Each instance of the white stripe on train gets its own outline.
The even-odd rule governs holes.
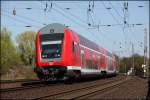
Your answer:
[[[112,71],[107,70],[106,68],[106,70],[102,69],[104,70],[98,69],[89,69],[85,67],[86,68],[81,68],[81,66],[67,66],[67,70],[80,70],[82,74],[94,74],[92,73],[96,74],[100,74],[102,70],[103,71],[106,71],[108,73],[114,73],[116,70],[115,69]]]

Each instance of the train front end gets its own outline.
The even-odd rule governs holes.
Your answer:
[[[34,70],[35,71],[37,75],[40,80],[51,80],[60,79],[64,78],[66,71],[67,70],[64,64],[63,47],[64,36],[64,32],[65,26],[64,26],[60,24],[54,23],[56,24],[50,24],[46,26],[40,30],[39,31],[36,36],[36,57],[35,55],[36,62],[36,66]]]

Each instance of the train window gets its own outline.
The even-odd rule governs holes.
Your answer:
[[[101,58],[99,54],[98,57],[99,62]]]
[[[72,44],[72,52],[74,52],[75,46],[73,41]]]
[[[98,56],[98,64],[99,66],[101,62],[101,58],[99,54]]]
[[[88,60],[87,58],[86,63],[86,67],[90,69],[92,69],[92,60]]]
[[[63,40],[64,36],[64,34],[62,33],[58,33],[56,34],[46,34],[40,35],[40,40],[41,42],[46,41],[50,41]]]
[[[84,64],[84,51],[82,49],[81,54],[81,60],[83,66]]]
[[[61,46],[61,41],[44,41],[46,42],[42,42],[41,45],[41,57],[43,60],[47,60],[61,58],[62,49]]]
[[[108,65],[108,70],[113,70],[112,63],[111,64],[111,59],[109,58],[107,58],[107,65],[108,63],[107,67]]]
[[[80,48],[79,44],[77,44],[77,49],[79,55],[80,53]]]

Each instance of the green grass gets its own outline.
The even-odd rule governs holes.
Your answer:
[[[11,80],[26,79],[37,79],[36,74],[34,72],[32,67],[30,66],[16,66],[12,69],[8,69],[10,70],[6,73],[7,74],[1,75],[1,80]]]

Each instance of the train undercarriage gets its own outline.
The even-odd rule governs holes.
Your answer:
[[[34,70],[34,72],[36,72],[38,78],[42,81],[48,81],[63,80],[72,80],[79,79],[81,76],[81,72],[78,70],[67,70],[67,67],[63,66],[56,66],[58,67],[54,66],[50,66],[52,67],[36,67]]]
[[[117,73],[116,72],[114,73],[108,73],[105,71],[101,71],[100,73],[92,74],[84,74],[80,71],[82,70],[68,70],[66,66],[49,66],[51,67],[45,66],[47,67],[37,67],[33,70],[36,72],[37,76],[39,79],[39,80],[44,81],[60,81],[58,80],[65,81],[72,81],[79,80],[83,78],[86,79],[84,78],[97,77],[103,77],[112,76],[116,76]]]

